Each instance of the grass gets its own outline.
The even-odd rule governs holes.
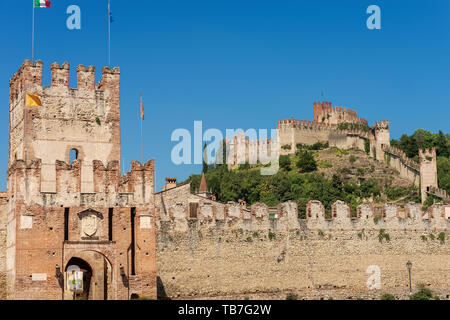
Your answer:
[[[390,235],[384,231],[386,230],[384,229],[380,229],[378,237],[380,243],[382,243],[382,242],[384,238],[388,243],[390,240]]]
[[[298,295],[297,295],[290,293],[288,295],[287,293],[286,300],[298,300]]]
[[[331,168],[334,166],[331,163],[327,162],[322,162],[318,164],[318,168],[326,169],[327,168]]]
[[[441,244],[444,244],[445,242],[445,234],[444,232],[440,232],[438,236],[438,238]]]
[[[380,298],[382,300],[395,300],[395,298],[392,294],[387,293],[383,294]]]

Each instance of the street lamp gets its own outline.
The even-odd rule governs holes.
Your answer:
[[[412,264],[409,260],[406,264],[409,274],[409,294],[412,295],[411,277],[411,274]]]

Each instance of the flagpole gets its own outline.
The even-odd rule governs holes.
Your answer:
[[[35,21],[35,13],[34,2],[33,0],[33,5],[32,24],[32,62],[34,65],[34,41]]]
[[[109,60],[109,67],[111,67],[111,13],[110,4],[110,0],[108,0],[108,42]]]
[[[141,163],[143,163],[143,118],[141,113],[141,142]],[[140,95],[141,111],[142,109],[142,91]]]

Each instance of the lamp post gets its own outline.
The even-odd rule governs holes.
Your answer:
[[[408,259],[408,262],[406,264],[409,274],[409,294],[412,295],[412,291],[411,278],[411,274],[412,264]]]

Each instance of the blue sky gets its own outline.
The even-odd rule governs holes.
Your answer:
[[[449,133],[450,123],[450,2],[446,0],[419,1],[413,0],[379,1],[349,0],[281,1],[269,0],[207,0],[122,1],[112,0],[112,66],[121,66],[121,97],[122,155],[127,171],[131,160],[140,160],[140,144],[139,92],[143,92],[146,119],[144,123],[144,159],[156,159],[156,189],[160,189],[166,176],[174,176],[181,180],[201,171],[201,166],[187,165],[176,166],[171,162],[170,153],[176,143],[170,140],[173,129],[184,128],[193,131],[193,120],[202,120],[204,129],[217,128],[223,131],[227,128],[274,128],[278,119],[295,118],[312,120],[312,103],[320,98],[323,90],[327,100],[338,106],[346,106],[354,109],[371,124],[378,120],[389,119],[391,124],[391,138],[397,138],[403,133],[410,134],[419,128]],[[50,63],[68,61],[71,65],[71,88],[76,86],[75,67],[79,64],[96,66],[99,81],[101,67],[108,64],[107,43],[107,0],[52,0],[52,9],[36,9],[36,58],[44,61],[44,85],[50,85]],[[31,0],[1,1],[0,8],[1,43],[0,58],[0,149],[8,151],[8,110],[9,94],[8,81],[25,59],[31,59]],[[381,7],[381,30],[368,30],[366,26],[366,9],[371,3]],[[66,8],[73,3],[81,8],[81,30],[68,30]],[[6,190],[7,155],[0,158],[0,188]]]

